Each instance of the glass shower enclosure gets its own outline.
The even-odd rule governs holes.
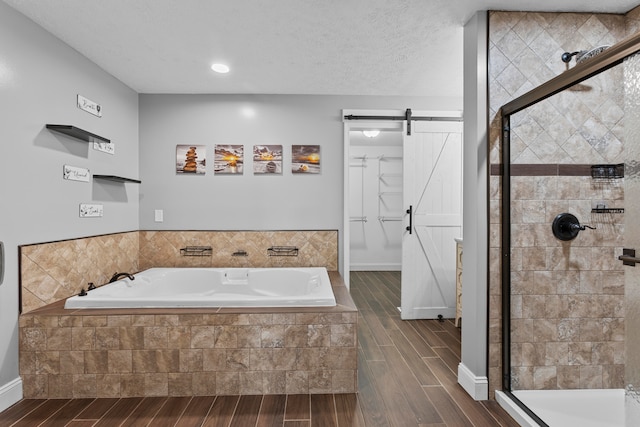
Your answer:
[[[502,270],[502,391],[541,426],[640,426],[640,333],[640,268],[633,267],[640,261],[640,225],[640,84],[640,33],[615,45],[503,106],[501,110],[502,184],[501,224]]]

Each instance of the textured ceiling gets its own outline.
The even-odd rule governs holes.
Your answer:
[[[462,26],[478,10],[577,11],[624,13],[638,5],[638,0],[272,0],[3,0],[139,93],[224,93],[369,95],[462,96]],[[214,74],[209,67],[214,62],[226,62],[232,71],[225,75]]]

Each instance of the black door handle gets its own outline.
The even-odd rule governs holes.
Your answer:
[[[623,250],[623,254],[618,257],[619,260],[623,261],[623,265],[633,266],[634,266],[634,268],[636,263],[640,263],[640,258],[636,257],[635,249],[631,249],[625,248]]]
[[[406,228],[407,231],[409,231],[409,234],[412,234],[412,217],[413,211],[412,206],[411,204],[409,208],[406,212],[408,215],[409,213],[409,224]]]

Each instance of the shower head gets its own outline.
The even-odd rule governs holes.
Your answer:
[[[610,47],[609,45],[602,45],[589,50],[585,50],[573,52],[564,52],[561,56],[561,60],[566,63],[569,63],[574,56],[576,57],[576,64],[577,64],[583,61],[591,58],[601,53]]]
[[[570,53],[571,52],[564,52],[561,56],[561,60],[566,63],[569,63],[573,57],[581,52],[578,51]]]

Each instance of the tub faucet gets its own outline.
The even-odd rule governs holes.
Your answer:
[[[132,275],[128,273],[120,273],[116,272],[111,278],[108,283],[112,283],[118,280],[123,276],[125,276],[129,278],[131,280],[135,280],[135,277]]]

